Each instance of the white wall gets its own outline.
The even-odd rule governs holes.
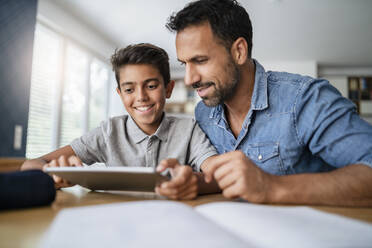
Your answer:
[[[347,77],[345,76],[340,76],[334,75],[336,76],[331,75],[333,76],[329,76],[321,77],[328,80],[332,85],[338,89],[343,96],[347,98],[348,96],[347,79]]]
[[[127,112],[119,96],[116,91],[117,85],[116,79],[114,74],[112,74],[111,80],[111,84],[109,89],[110,93],[109,102],[108,116],[110,117],[117,116],[125,114],[127,114]]]
[[[317,77],[317,65],[316,61],[278,61],[262,60],[258,60],[258,61],[265,69],[267,71],[271,70],[272,71],[283,71],[291,73],[295,73],[303,75],[305,75],[313,77]]]
[[[76,41],[80,43],[105,58],[107,63],[110,56],[113,52],[116,47],[116,44],[108,38],[103,36],[97,31],[92,27],[84,23],[76,17],[72,15],[67,11],[53,2],[49,0],[38,0],[38,7],[37,20],[48,25],[56,31],[66,35]]]

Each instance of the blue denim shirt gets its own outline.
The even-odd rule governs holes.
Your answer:
[[[195,110],[195,116],[201,128],[207,135],[220,154],[236,150],[241,150],[258,166],[268,173],[279,175],[314,172],[322,172],[352,164],[360,163],[372,167],[372,126],[360,118],[356,112],[355,105],[350,101],[342,96],[328,81],[290,73],[266,71],[258,62],[254,61],[256,66],[254,90],[250,109],[246,116],[239,135],[235,138],[228,124],[222,104],[215,107],[207,107],[203,102],[199,102]]]

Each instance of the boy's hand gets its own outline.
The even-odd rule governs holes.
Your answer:
[[[52,160],[48,163],[43,166],[43,170],[47,167],[62,167],[77,166],[81,167],[82,165],[82,161],[76,156],[71,156],[67,158],[66,157],[62,155],[57,159]],[[64,187],[70,187],[74,185],[62,178],[55,175],[53,175],[53,177],[55,184],[55,188],[58,189]]]
[[[176,159],[166,159],[161,161],[157,168],[157,172],[163,172],[166,168],[170,168],[172,176],[171,180],[166,182],[162,182],[159,186],[156,186],[155,191],[157,194],[165,196],[171,199],[178,200],[188,200],[193,199],[197,196],[198,192],[198,181],[197,177],[193,172],[191,167],[186,165],[180,165]]]

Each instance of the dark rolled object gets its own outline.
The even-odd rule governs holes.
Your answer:
[[[53,202],[55,198],[56,192],[53,179],[47,174],[40,170],[29,170],[27,171],[21,171],[5,173],[0,173],[0,209],[5,209],[22,208],[38,206],[47,205]]]

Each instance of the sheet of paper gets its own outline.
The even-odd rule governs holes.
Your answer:
[[[175,247],[180,248],[185,247],[190,248],[203,247],[250,247],[249,242],[244,242],[237,237],[227,232],[207,219],[200,215],[192,208],[184,204],[171,201],[148,201],[142,201],[73,208],[63,210],[57,215],[43,241],[41,246],[46,248],[55,247],[87,247],[91,248],[96,247],[136,247],[134,248],[144,247],[148,248],[155,247]]]
[[[198,206],[194,209],[230,232],[235,234],[243,239],[260,247],[361,247],[372,247],[372,224],[367,223],[332,214],[326,213],[306,207],[289,207],[269,206],[245,203],[231,202],[227,203],[211,203]]]

